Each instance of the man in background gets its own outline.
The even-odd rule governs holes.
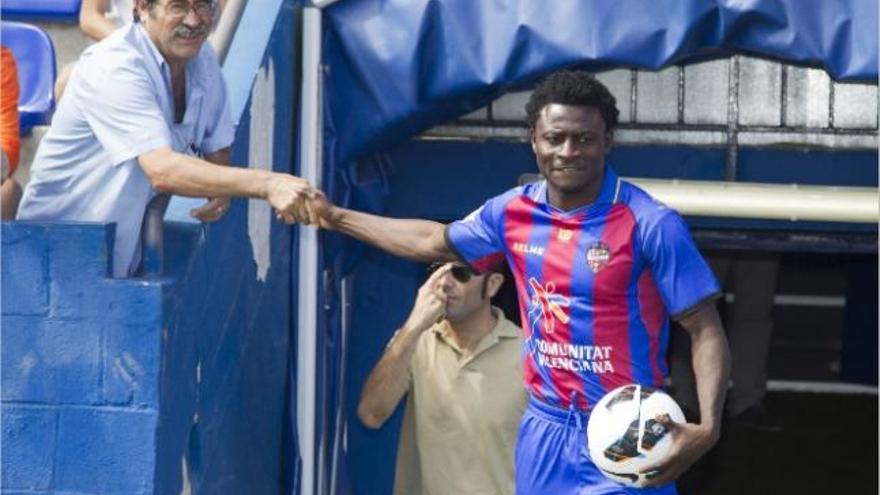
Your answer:
[[[505,280],[502,274],[493,272],[477,273],[469,266],[460,263],[432,264],[435,270],[419,290],[411,315],[390,340],[383,356],[367,378],[358,409],[358,416],[367,427],[376,429],[383,425],[404,395],[408,396],[398,450],[394,493],[398,495],[483,493],[501,495],[514,493],[514,451],[518,427],[526,402],[526,394],[521,381],[520,355],[522,347],[520,332],[490,301]]]

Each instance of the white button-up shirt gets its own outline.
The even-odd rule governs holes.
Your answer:
[[[136,159],[139,155],[163,147],[169,147],[178,152],[199,155],[214,152],[230,146],[234,137],[234,128],[229,114],[227,91],[216,56],[207,42],[186,67],[186,111],[182,122],[176,124],[169,66],[140,23],[135,23],[121,29],[85,51],[76,66],[47,133],[41,142],[31,168],[31,175],[18,212],[18,219],[31,220],[116,222],[116,230],[113,254],[113,273],[116,277],[131,274],[140,261],[140,230],[146,206],[156,193]]]

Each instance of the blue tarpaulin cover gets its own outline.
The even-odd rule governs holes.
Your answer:
[[[327,65],[325,127],[327,163],[342,164],[400,142],[436,124],[483,106],[511,86],[526,85],[544,73],[560,67],[582,67],[593,71],[622,66],[656,69],[678,63],[745,53],[823,68],[836,80],[876,80],[878,75],[878,0],[526,0],[343,0],[327,9],[323,53]]]

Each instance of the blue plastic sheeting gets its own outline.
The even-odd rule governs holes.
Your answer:
[[[20,131],[22,135],[27,135],[34,126],[48,124],[54,107],[53,89],[56,73],[55,56],[53,44],[47,34],[38,27],[24,23],[2,21],[2,43],[12,51],[16,60],[20,90],[19,109]]]
[[[9,18],[25,20],[54,21],[60,21],[77,22],[81,3],[81,0],[3,0],[2,5],[2,14],[4,18]]]
[[[323,56],[328,65],[325,120],[328,160],[339,165],[392,145],[436,124],[480,107],[513,85],[525,85],[552,69],[575,66],[595,71],[622,66],[658,69],[667,65],[740,53],[758,54],[795,63],[823,67],[837,80],[876,80],[878,73],[877,0],[669,0],[655,1],[559,0],[552,3],[532,0],[501,0],[486,2],[450,0],[344,0],[327,9]]]

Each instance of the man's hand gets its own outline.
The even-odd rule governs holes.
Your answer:
[[[447,296],[442,287],[443,279],[445,275],[451,268],[451,264],[447,264],[434,272],[420,288],[417,295],[413,308],[403,328],[413,331],[423,331],[436,323],[445,316],[445,312]]]
[[[230,209],[231,198],[215,198],[209,200],[201,206],[190,211],[191,216],[203,222],[209,223],[220,219]]]
[[[329,201],[321,190],[311,187],[307,193],[308,200],[308,207],[316,218],[315,225],[328,230],[334,228],[331,218],[334,205]]]
[[[280,179],[272,181],[266,199],[269,204],[276,209],[276,217],[288,224],[300,222],[306,225],[317,223],[317,218],[308,205],[306,194],[310,187],[306,180],[290,175],[279,174]]]
[[[664,485],[676,479],[718,442],[719,433],[705,426],[688,423],[676,423],[667,416],[659,416],[654,419],[668,429],[671,436],[672,446],[667,456],[662,460],[644,467],[640,472],[645,473],[657,472],[656,476],[650,477],[646,486],[657,487]]]

